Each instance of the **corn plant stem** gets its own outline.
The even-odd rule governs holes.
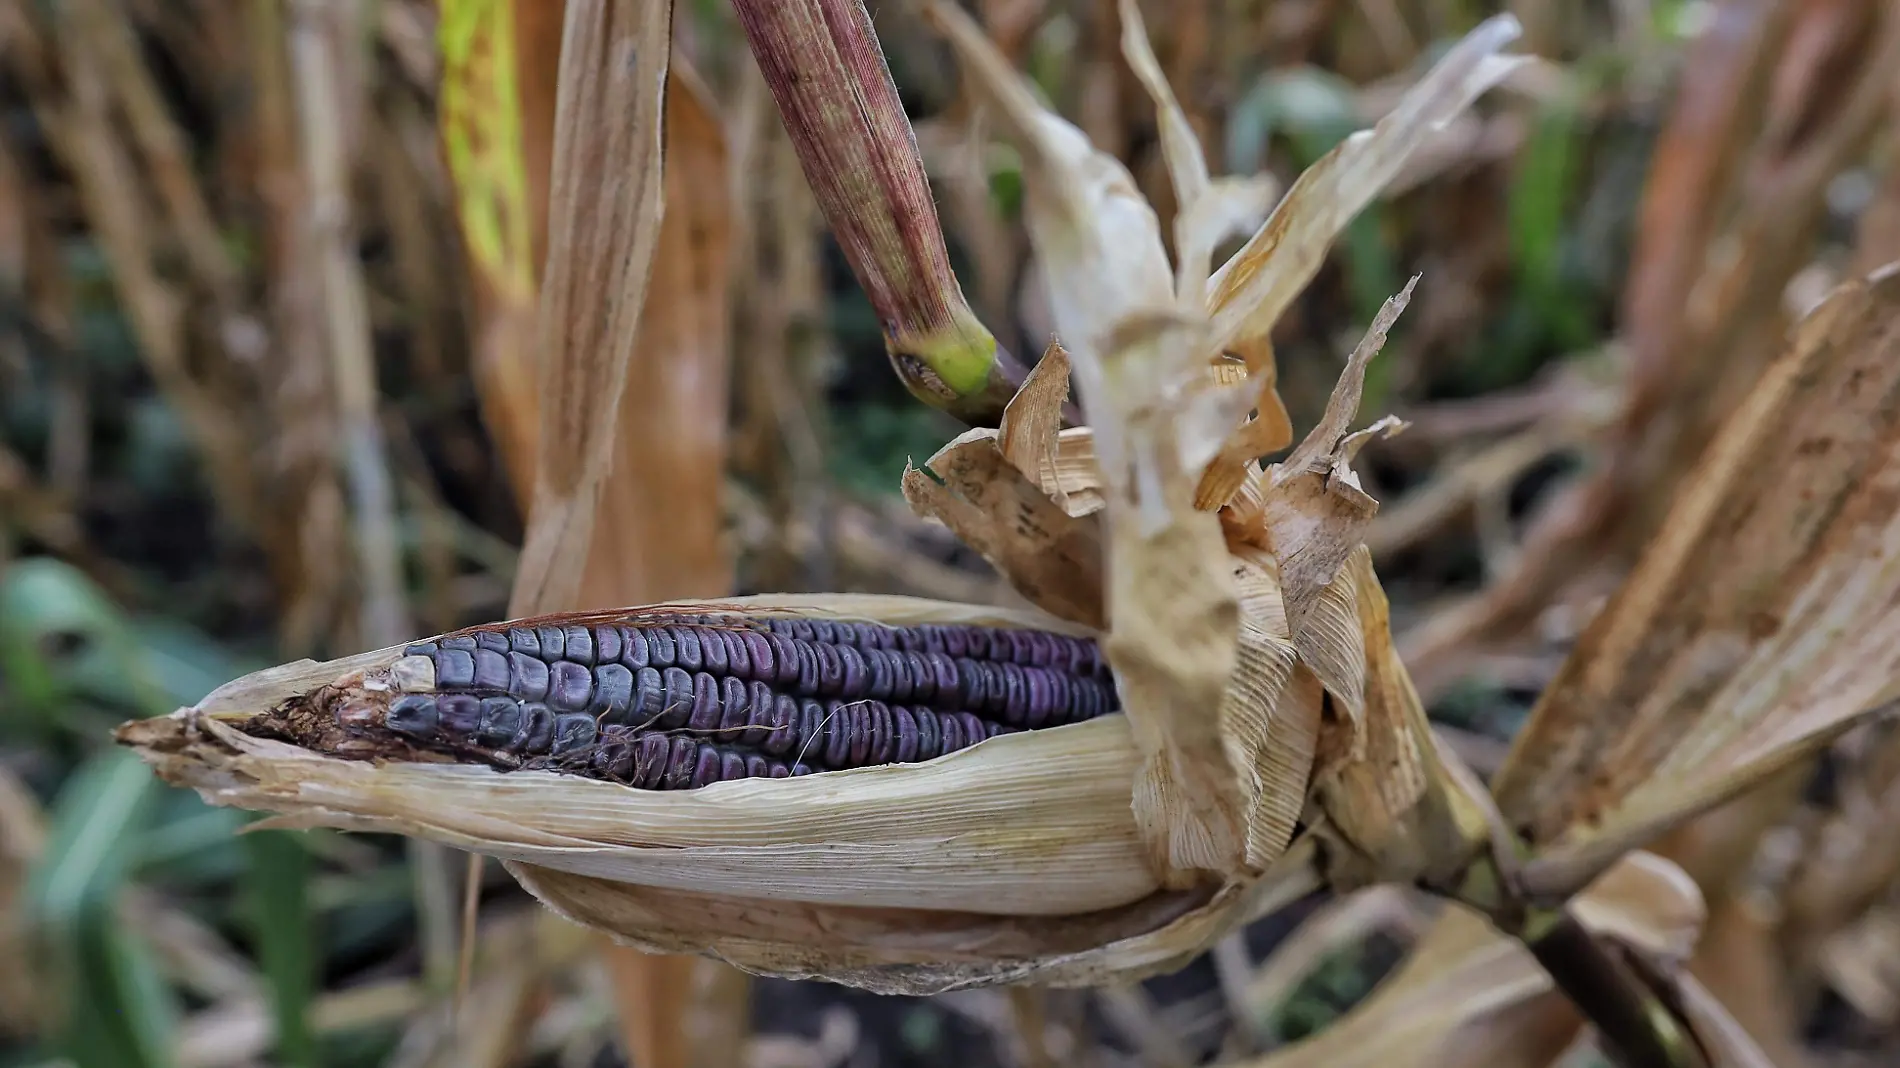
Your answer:
[[[1695,1041],[1672,1012],[1571,913],[1565,910],[1521,936],[1525,946],[1572,1002],[1597,1028],[1610,1048],[1604,1051],[1629,1068],[1702,1068],[1704,1062]]]

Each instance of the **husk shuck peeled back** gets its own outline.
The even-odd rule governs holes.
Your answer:
[[[904,478],[905,498],[979,550],[1035,608],[1021,611],[877,595],[756,596],[507,621],[324,663],[289,663],[227,684],[193,707],[119,729],[163,777],[220,804],[278,813],[269,824],[396,832],[495,857],[550,909],[645,949],[713,954],[755,972],[916,994],[990,983],[1093,984],[1124,981],[1183,965],[1235,925],[1314,885],[1315,838],[1294,839],[1303,814],[1393,878],[1418,875],[1419,812],[1456,848],[1467,835],[1435,814],[1431,740],[1382,627],[1382,598],[1357,536],[1373,506],[1350,475],[1355,378],[1288,471],[1251,465],[1224,501],[1198,491],[1211,462],[1250,451],[1244,419],[1272,391],[1269,362],[1236,379],[1209,323],[1260,338],[1272,325],[1249,312],[1316,271],[1320,252],[1373,192],[1383,176],[1509,70],[1514,20],[1493,18],[1448,53],[1386,121],[1349,139],[1293,188],[1215,285],[1196,261],[1171,272],[1153,215],[1122,168],[1040,104],[954,5],[925,5],[1025,159],[1026,212],[1062,337],[992,430],[965,434]],[[1263,198],[1256,182],[1188,181],[1186,216],[1250,225]],[[1091,425],[1057,432],[1071,368]],[[1182,156],[1170,173],[1204,173]]]

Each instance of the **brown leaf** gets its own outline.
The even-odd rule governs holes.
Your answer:
[[[1289,626],[1297,645],[1315,600],[1336,575],[1348,555],[1359,545],[1379,504],[1361,489],[1350,463],[1364,437],[1346,433],[1358,409],[1367,365],[1383,346],[1387,332],[1405,308],[1418,279],[1415,275],[1401,292],[1387,301],[1351,357],[1331,396],[1322,419],[1285,461],[1269,468],[1262,503],[1265,528],[1281,570]]]
[[[1063,412],[1070,390],[1070,360],[1059,342],[1052,340],[1038,363],[1005,408],[997,436],[997,445],[1006,459],[1021,473],[1047,487],[1053,482],[1060,494],[1060,481],[1057,470],[1058,443]]]
[[[670,51],[672,0],[569,0],[564,34],[550,204],[550,253],[539,318],[542,406],[531,517],[510,602],[512,616],[572,605],[579,591],[593,533],[599,485],[611,461],[615,432],[663,213],[663,119]]]
[[[1891,270],[1839,289],[1809,315],[1703,457],[1656,540],[1615,598],[1591,623],[1520,736],[1495,785],[1500,805],[1540,851],[1524,874],[1532,893],[1569,893],[1622,852],[1746,788],[1804,754],[1900,693],[1900,566],[1900,519],[1900,273]]]
[[[905,499],[917,513],[939,520],[996,568],[1023,597],[1054,616],[1093,627],[1103,625],[1103,557],[1099,522],[1092,517],[1074,518],[1053,503],[1038,485],[1025,479],[1004,457],[994,433],[976,429],[958,438],[930,458],[925,467],[944,482],[907,465],[902,482]]]

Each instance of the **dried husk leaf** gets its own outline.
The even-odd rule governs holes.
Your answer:
[[[1235,349],[1247,355],[1255,376],[1255,417],[1225,441],[1220,462],[1210,470],[1197,495],[1198,507],[1219,508],[1240,488],[1247,463],[1290,442],[1283,405],[1277,395],[1271,353],[1262,347],[1284,310],[1316,274],[1335,238],[1354,217],[1400,175],[1408,161],[1484,93],[1529,59],[1498,54],[1521,34],[1516,18],[1501,14],[1485,21],[1449,50],[1385,117],[1369,129],[1352,134],[1301,175],[1252,239],[1209,279],[1206,298],[1210,324],[1206,350],[1210,356]]]
[[[1617,855],[1774,773],[1900,695],[1900,367],[1900,271],[1889,269],[1836,290],[1809,315],[1711,445],[1657,538],[1615,598],[1591,624],[1522,732],[1496,785],[1500,806],[1539,851],[1523,874],[1530,893],[1559,895],[1573,890]]]
[[[1262,223],[1279,188],[1270,176],[1211,179],[1202,148],[1152,49],[1136,0],[1119,0],[1123,55],[1156,107],[1161,144],[1178,210],[1174,221],[1176,297],[1185,307],[1201,306],[1215,247],[1230,236],[1249,232]]]
[[[1006,407],[996,434],[998,447],[1004,456],[1021,474],[1046,486],[1055,481],[1060,492],[1056,461],[1062,418],[1070,387],[1070,360],[1058,341],[1051,341],[1043,356]]]
[[[918,514],[938,520],[992,564],[1028,602],[1059,618],[1096,628],[1103,622],[1103,558],[1099,524],[1092,518],[1077,518],[1066,513],[1004,457],[996,431],[973,430],[952,441],[926,462],[929,474],[907,465],[901,481],[905,499]]]
[[[560,872],[511,870],[540,901],[571,919],[614,934],[620,941],[656,952],[709,952],[748,971],[785,978],[820,978],[880,993],[925,995],[972,987],[1027,983],[1043,986],[1088,987],[1130,982],[1180,969],[1240,924],[1278,910],[1318,887],[1311,849],[1294,848],[1250,886],[1162,893],[1125,907],[1088,915],[1026,918],[922,910],[770,904],[732,896],[684,893],[615,883]]]
[[[1472,1065],[1544,1068],[1574,1041],[1583,1020],[1523,945],[1497,932],[1482,917],[1462,907],[1448,906],[1411,952],[1405,964],[1353,1011],[1312,1039],[1245,1064],[1245,1068],[1349,1068],[1356,1065],[1383,1068],[1464,1068]],[[1674,967],[1689,957],[1704,919],[1703,902],[1693,881],[1665,860],[1640,851],[1624,857],[1572,904],[1585,928]]]
[[[1107,551],[1105,656],[1114,668],[1143,761],[1134,807],[1157,870],[1169,886],[1184,886],[1211,873],[1236,877],[1271,859],[1286,843],[1263,844],[1247,823],[1266,792],[1304,796],[1306,768],[1294,769],[1292,779],[1262,761],[1270,723],[1279,715],[1315,716],[1317,705],[1290,692],[1292,652],[1262,645],[1241,654],[1242,617],[1218,520],[1191,508],[1192,485],[1226,428],[1211,425],[1196,403],[1212,383],[1194,364],[1203,324],[1178,312],[1156,217],[1119,161],[1094,149],[1080,130],[1040,105],[1027,85],[963,12],[947,3],[929,3],[925,11],[955,49],[973,90],[994,109],[996,128],[1024,159],[1025,213],[1059,336],[1069,352],[1101,468],[1106,507],[1098,514]],[[1226,704],[1231,682],[1265,700]],[[1280,624],[1254,619],[1255,629],[1269,635]]]

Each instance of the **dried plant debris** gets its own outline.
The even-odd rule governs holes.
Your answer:
[[[406,647],[390,665],[352,674],[247,721],[241,729],[338,756],[479,761],[504,770],[542,768],[648,789],[688,789],[741,778],[774,778],[934,759],[1000,735],[1083,721],[1120,710],[1113,680],[1093,638],[1025,628],[959,625],[911,625],[647,610],[624,614],[566,615],[467,629]]]

